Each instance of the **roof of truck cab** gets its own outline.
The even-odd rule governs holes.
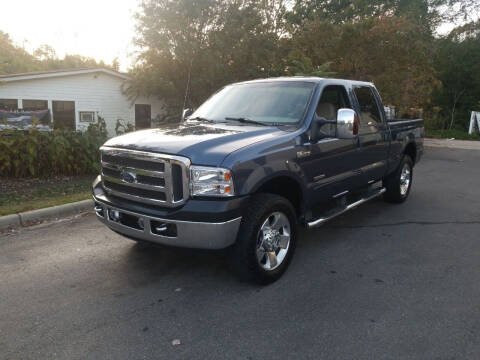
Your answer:
[[[293,82],[297,81],[317,83],[328,82],[333,82],[346,85],[346,84],[361,85],[369,85],[373,86],[373,83],[364,81],[351,80],[347,79],[325,78],[310,76],[293,76],[289,77],[277,77],[257,79],[240,82],[232,84],[230,85],[245,84],[263,82],[284,82],[289,81]]]

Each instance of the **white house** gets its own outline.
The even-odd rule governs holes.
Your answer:
[[[105,119],[109,136],[114,136],[117,120],[132,124],[138,129],[151,127],[151,120],[162,114],[162,102],[155,98],[138,98],[132,103],[122,92],[121,87],[128,79],[128,75],[102,68],[93,69],[75,69],[6,75],[0,76],[0,109],[10,111],[24,110],[29,111],[49,109],[53,124],[67,128],[78,130],[85,130],[91,122],[96,122],[99,116]]]

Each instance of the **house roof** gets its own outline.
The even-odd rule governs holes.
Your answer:
[[[48,78],[76,75],[94,73],[103,73],[124,79],[129,79],[128,75],[126,74],[103,68],[79,68],[75,69],[66,69],[47,71],[43,71],[23,73],[12,74],[4,75],[0,75],[0,82],[6,82],[26,80]]]

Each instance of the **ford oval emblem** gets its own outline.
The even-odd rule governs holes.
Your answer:
[[[129,183],[135,183],[136,181],[136,175],[133,173],[125,171],[122,171],[121,176],[122,181]]]

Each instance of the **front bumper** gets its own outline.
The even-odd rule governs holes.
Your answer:
[[[241,207],[244,201],[235,201],[227,203],[223,200],[213,201],[209,200],[201,201],[195,200],[191,206],[187,206],[188,202],[183,208],[173,212],[169,210],[162,215],[163,209],[157,209],[150,207],[138,208],[138,203],[129,206],[128,202],[108,195],[104,191],[98,178],[93,185],[93,196],[95,203],[95,211],[98,219],[114,231],[127,237],[171,246],[192,248],[211,249],[221,249],[232,245],[235,241],[241,221]],[[218,217],[211,211],[217,207]],[[211,221],[216,217],[218,221]],[[226,219],[224,214],[228,214]]]

